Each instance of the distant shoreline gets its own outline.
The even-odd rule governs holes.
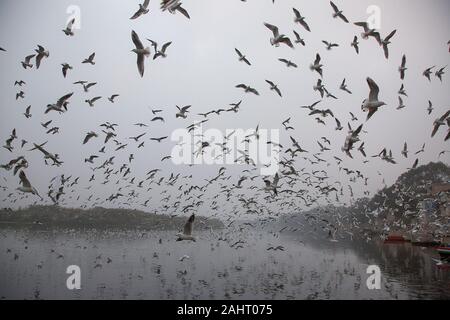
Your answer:
[[[58,206],[32,206],[17,210],[0,209],[0,228],[5,227],[67,228],[84,229],[128,229],[151,230],[182,230],[187,218],[186,216],[171,216],[164,214],[152,214],[144,211],[124,209],[111,209],[99,207],[88,209],[84,209],[66,208]],[[217,229],[225,227],[219,219],[211,219],[200,216],[196,216],[195,228],[199,230],[212,228]]]

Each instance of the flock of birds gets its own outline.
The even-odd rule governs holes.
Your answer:
[[[364,148],[363,134],[369,134],[352,111],[348,120],[338,119],[331,108],[323,109],[319,106],[324,99],[339,99],[324,84],[324,64],[318,52],[310,67],[312,74],[317,74],[318,78],[313,90],[319,94],[321,99],[309,105],[302,106],[315,120],[319,126],[330,126],[326,119],[333,118],[337,133],[344,130],[345,121],[348,129],[340,147],[333,146],[327,136],[317,138],[317,150],[305,150],[295,136],[290,117],[282,122],[281,126],[291,139],[288,147],[272,141],[267,143],[281,147],[280,171],[273,177],[262,177],[256,172],[258,168],[247,150],[239,150],[240,157],[235,162],[244,165],[240,175],[236,177],[224,166],[202,184],[194,184],[192,174],[165,173],[159,168],[150,168],[144,177],[133,170],[134,153],[128,153],[125,161],[118,163],[119,151],[126,152],[132,142],[145,154],[145,143],[155,142],[163,143],[169,136],[147,138],[148,132],[141,132],[131,137],[121,137],[117,130],[119,123],[106,122],[88,132],[80,139],[83,146],[101,138],[103,143],[97,154],[87,156],[84,163],[94,166],[90,177],[75,177],[67,174],[59,174],[51,179],[44,199],[44,191],[39,192],[27,175],[28,162],[25,152],[40,152],[46,165],[64,169],[64,161],[59,153],[53,152],[47,142],[26,141],[32,137],[20,137],[20,128],[13,128],[3,147],[13,158],[0,167],[11,172],[12,177],[18,177],[20,195],[15,192],[7,194],[3,201],[14,203],[34,195],[42,203],[63,204],[71,200],[78,201],[84,207],[104,205],[132,207],[136,206],[151,207],[156,212],[174,215],[185,214],[190,216],[183,232],[178,235],[178,240],[195,240],[192,234],[195,213],[208,210],[210,217],[226,215],[229,221],[246,214],[275,215],[282,211],[294,211],[301,207],[310,207],[323,203],[339,203],[345,192],[353,198],[353,184],[362,181],[366,187],[369,178],[359,171],[344,166],[345,157],[354,158],[354,150],[360,152],[364,165],[370,161]],[[292,48],[307,45],[301,33],[314,33],[313,24],[294,7],[291,14],[294,39],[282,33],[276,25],[265,22],[261,25],[268,30],[267,46],[286,46]],[[148,47],[135,31],[131,30],[132,52],[136,55],[138,75],[143,78],[147,59],[170,58],[171,41],[161,45],[148,38]],[[389,48],[395,40],[396,29],[384,37],[366,22],[354,22],[355,30],[362,29],[360,38],[355,34],[348,47],[354,49],[356,57],[361,54],[360,41],[376,41],[386,59],[390,59]],[[244,103],[243,99],[224,108],[198,114],[202,120],[195,121],[191,120],[192,105],[177,106],[176,118],[194,121],[187,128],[190,132],[222,113],[237,114]],[[52,126],[56,118],[69,111],[69,103],[75,92],[69,92],[48,105],[43,113],[48,118],[40,124],[50,138],[59,134],[59,126]],[[366,121],[371,121],[376,113],[380,113],[392,103],[382,101],[380,89],[375,78],[367,77],[367,97],[362,101],[361,110],[367,113]],[[52,61],[49,49],[38,44],[33,53],[26,55],[20,65],[27,70],[37,69]],[[224,143],[214,144],[199,137],[194,157],[198,157],[212,149],[220,150],[218,157],[223,157],[231,151],[228,145],[232,138],[231,134],[224,137]],[[443,142],[450,138],[450,109],[429,123],[431,138],[442,133],[441,127],[447,128],[447,133],[441,138]],[[160,10],[192,19],[179,0],[162,0]],[[433,75],[443,83],[446,67],[432,66],[423,71],[424,80],[432,81]],[[164,117],[168,110],[154,109],[150,121],[133,124],[143,130],[155,122],[165,122]],[[101,185],[116,185],[116,191],[107,198],[95,197],[96,181],[101,181]],[[348,182],[332,180],[327,169],[333,161],[347,176]],[[330,14],[341,23],[352,24],[343,11],[330,0]],[[372,156],[390,164],[396,164],[393,151],[383,148],[380,152]],[[150,12],[149,0],[145,0],[130,19],[141,19]],[[18,102],[25,100],[26,81],[18,80],[13,84],[21,89],[15,97]],[[407,77],[409,68],[404,54],[398,69],[401,82]],[[245,94],[261,95],[259,91],[248,84],[240,83],[235,86]],[[398,110],[405,108],[406,89],[403,82],[398,93]],[[62,31],[68,37],[76,37],[74,17]],[[252,59],[235,47],[238,61],[252,67]],[[86,81],[75,81],[73,86],[80,85],[86,94],[98,83]],[[281,98],[284,92],[274,81],[267,79],[268,88]],[[95,68],[96,56],[93,51],[88,57],[80,57],[80,61]],[[247,136],[245,142],[249,144],[259,139],[259,125],[252,134]],[[68,63],[61,63],[62,74],[65,79],[74,67]],[[339,90],[352,95],[346,78],[339,84]],[[104,97],[97,96],[84,100],[91,108]],[[298,64],[281,57],[279,61],[289,68],[298,68]],[[336,49],[339,44],[323,40],[326,51]],[[84,188],[91,191],[90,197],[82,199],[77,188]],[[28,119],[34,119],[31,104],[22,113]],[[163,189],[160,193],[161,200],[153,199],[151,195],[159,186]],[[106,98],[112,104],[121,98],[118,92]],[[424,114],[433,115],[433,105],[430,100]],[[408,146],[406,141],[400,155],[408,159]],[[233,207],[230,212],[223,212],[223,202]],[[417,156],[425,151],[425,142],[422,148],[414,153]],[[269,210],[269,204],[277,205],[278,211]],[[416,157],[411,167],[416,168],[420,160]],[[8,50],[0,47],[1,55],[8,54]],[[217,188],[218,192],[207,194],[212,187]],[[171,156],[167,154],[160,161],[170,160]],[[439,157],[449,151],[442,150]],[[316,139],[311,131],[310,139]],[[0,186],[6,192],[9,188]]]

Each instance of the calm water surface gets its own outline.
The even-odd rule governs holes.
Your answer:
[[[433,260],[436,256],[432,249],[425,249],[408,245],[387,245],[357,241],[350,243],[300,240],[294,236],[278,236],[262,231],[248,231],[233,234],[220,231],[206,231],[199,233],[197,243],[175,241],[174,232],[162,231],[84,231],[64,230],[52,231],[17,229],[0,229],[0,298],[6,299],[253,299],[450,299],[450,269],[439,269]],[[70,264],[81,267],[81,290],[68,290],[66,286],[66,269]],[[368,290],[366,268],[372,264],[380,265],[382,273],[380,290]],[[285,251],[266,250],[281,245]],[[243,245],[230,246],[239,240],[243,240]],[[180,261],[185,254],[190,257]]]

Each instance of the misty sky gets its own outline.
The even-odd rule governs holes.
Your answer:
[[[447,128],[443,126],[434,138],[430,138],[433,121],[449,109],[448,75],[444,74],[442,84],[433,74],[431,83],[421,73],[430,66],[443,67],[449,63],[448,39],[450,2],[446,0],[358,1],[334,1],[352,23],[333,18],[329,1],[311,1],[257,0],[186,0],[182,3],[191,16],[190,21],[178,13],[174,15],[159,10],[159,1],[150,0],[150,13],[135,20],[129,19],[138,8],[139,1],[49,1],[2,0],[0,4],[0,46],[8,51],[0,53],[0,135],[3,144],[15,127],[18,135],[12,154],[2,147],[0,154],[1,165],[23,154],[28,161],[27,177],[42,195],[46,194],[50,179],[61,174],[80,178],[80,184],[74,189],[68,189],[63,203],[72,206],[100,204],[121,186],[128,192],[135,189],[140,195],[129,206],[142,209],[143,201],[150,199],[148,210],[159,210],[164,188],[153,185],[153,190],[127,188],[128,181],[122,180],[116,185],[117,176],[104,186],[102,170],[95,171],[96,181],[89,183],[93,167],[83,159],[98,153],[103,144],[104,136],[99,125],[107,121],[118,124],[118,140],[129,145],[125,150],[115,152],[113,143],[107,145],[107,153],[95,161],[97,166],[112,156],[116,156],[114,170],[127,163],[129,154],[133,152],[135,159],[130,166],[136,182],[145,179],[145,173],[154,168],[163,169],[156,177],[168,177],[170,173],[193,176],[192,181],[184,180],[167,191],[174,197],[179,195],[178,187],[184,183],[204,185],[204,180],[215,177],[220,166],[199,165],[194,167],[174,165],[169,161],[161,162],[161,158],[170,154],[175,143],[168,140],[161,143],[150,141],[150,137],[170,136],[174,129],[183,128],[205,118],[196,114],[226,107],[243,99],[239,113],[229,112],[210,116],[204,127],[222,130],[241,128],[280,129],[283,148],[290,147],[289,135],[295,137],[302,147],[312,152],[320,152],[317,142],[323,135],[331,140],[331,150],[321,156],[331,164],[312,165],[298,157],[295,164],[297,170],[327,170],[330,184],[339,180],[345,188],[343,200],[348,201],[348,176],[339,171],[333,156],[343,159],[342,167],[359,170],[369,179],[367,188],[360,180],[352,186],[357,198],[367,189],[373,194],[382,187],[383,178],[388,186],[419,157],[419,164],[437,161],[439,152],[450,149],[449,141],[443,142]],[[321,98],[312,88],[319,76],[308,68],[319,52],[324,66],[323,80],[326,87],[338,100],[324,98],[318,109],[330,108],[346,129],[336,132],[334,118],[325,118],[326,126],[317,123],[301,105],[309,105]],[[362,30],[352,22],[367,20],[366,8],[375,4],[381,8],[381,37],[397,29],[390,46],[390,57],[387,61],[380,46],[372,39],[364,40],[359,36]],[[139,77],[130,30],[135,30],[147,47],[149,38],[161,44],[172,40],[167,59],[146,59],[145,77]],[[347,132],[346,124],[350,120],[349,111],[359,118],[351,127],[364,123],[363,139],[369,163],[363,164],[363,156],[355,149],[351,160],[341,151]],[[367,122],[360,106],[369,93],[366,79],[369,75],[380,86],[380,99],[388,103]],[[282,45],[277,48],[270,45],[271,34],[263,22],[276,25],[294,41],[293,29],[305,39],[306,46],[296,45],[294,50]],[[40,69],[23,69],[20,62],[36,48],[39,43],[51,52],[49,58],[43,60]],[[0,206],[11,206],[10,200],[17,198],[18,177],[2,169],[0,185],[9,188],[0,192],[2,201],[12,192],[14,197],[5,200]],[[45,143],[47,151],[60,154],[63,167],[45,166],[42,154],[38,151],[28,152],[31,143]],[[68,38],[62,31],[69,16],[66,9],[72,5],[79,6],[81,28]],[[68,113],[44,115],[46,105],[73,91]],[[233,174],[227,185],[236,184],[246,166],[227,166],[226,176]],[[311,34],[293,22],[293,6],[307,18]],[[372,156],[385,148],[392,151],[397,164],[393,165]],[[59,134],[49,136],[39,123],[50,120],[61,129]],[[397,111],[399,87],[403,82],[409,96],[403,98],[406,108]],[[187,119],[175,119],[176,106],[192,105]],[[248,84],[260,91],[260,96],[245,93],[234,86],[240,83]],[[404,82],[400,78],[398,70],[403,53],[407,58],[407,72]],[[73,81],[84,80],[98,83],[87,93]],[[145,133],[145,147],[137,150],[137,143],[127,138]],[[239,61],[233,48],[239,48],[251,61],[252,67]],[[162,109],[165,123],[149,121],[154,117],[150,109]],[[282,99],[270,90],[265,78],[278,84],[283,94]],[[350,44],[356,34],[360,40],[360,55],[356,54]],[[286,132],[280,123],[290,117],[295,131]],[[297,69],[285,67],[277,58],[289,59],[299,65]],[[82,145],[88,131],[98,132],[100,137]],[[64,79],[60,68],[65,61],[74,67]],[[83,101],[98,95],[104,97],[91,108]],[[327,52],[322,40],[338,43],[339,47]],[[245,183],[262,189],[264,185],[262,177]],[[37,199],[33,196],[21,197],[19,205],[31,204]],[[80,63],[95,51],[95,66]],[[338,90],[344,77],[353,95]],[[406,160],[400,153],[406,141],[411,155]],[[114,93],[121,94],[112,105],[106,98]],[[33,118],[26,119],[23,114],[29,104]],[[13,86],[15,80],[24,80],[27,84],[21,88]],[[26,98],[15,101],[15,94],[22,89]],[[429,99],[435,108],[431,115],[426,114]],[[438,158],[449,165],[450,152]],[[212,197],[217,193],[217,186],[206,193]],[[149,124],[148,128],[133,126],[138,122]],[[28,144],[21,150],[20,139],[28,140]],[[425,142],[425,153],[415,155]],[[207,215],[209,210],[206,204],[200,210]],[[227,211],[237,204],[227,203]],[[114,205],[120,206],[127,200],[123,199]],[[92,201],[85,200],[93,193]]]

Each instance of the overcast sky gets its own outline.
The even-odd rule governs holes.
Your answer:
[[[50,178],[60,174],[80,176],[80,185],[72,193],[82,195],[79,201],[65,199],[66,203],[74,206],[94,203],[85,201],[91,193],[103,200],[128,182],[101,184],[103,175],[98,170],[96,182],[89,183],[91,165],[83,163],[85,158],[98,153],[103,144],[104,134],[83,146],[82,142],[87,131],[101,132],[99,125],[106,121],[118,124],[118,140],[129,145],[124,151],[114,152],[112,143],[107,146],[107,154],[96,160],[96,166],[115,154],[115,170],[128,161],[129,153],[135,154],[131,176],[140,181],[150,169],[160,168],[164,171],[158,177],[173,174],[194,175],[193,182],[201,184],[215,176],[220,166],[177,166],[168,161],[161,163],[161,158],[171,153],[174,143],[167,140],[160,144],[149,141],[150,137],[170,136],[174,129],[183,128],[202,118],[196,114],[227,107],[231,103],[243,100],[239,113],[229,112],[210,116],[204,127],[222,130],[241,128],[280,129],[281,143],[286,149],[290,144],[290,134],[307,150],[319,152],[317,142],[323,135],[331,140],[331,150],[322,156],[332,164],[311,167],[309,163],[298,159],[295,166],[306,171],[325,169],[330,177],[329,182],[339,181],[348,185],[348,177],[339,171],[332,158],[336,156],[344,160],[342,167],[360,170],[369,180],[368,190],[373,193],[381,188],[383,179],[389,185],[417,159],[413,154],[426,142],[425,152],[419,155],[419,164],[437,161],[439,151],[450,150],[449,141],[443,142],[447,128],[442,127],[434,139],[430,138],[433,121],[449,109],[448,74],[444,75],[442,83],[433,75],[431,83],[421,74],[429,66],[443,67],[449,63],[448,39],[450,2],[446,0],[335,1],[352,23],[346,24],[341,19],[333,19],[329,1],[302,1],[240,0],[185,0],[183,4],[191,16],[190,21],[180,14],[173,15],[159,10],[159,1],[151,0],[148,14],[134,20],[129,19],[138,8],[139,1],[49,1],[2,0],[0,4],[0,46],[8,51],[0,53],[0,136],[3,143],[15,127],[19,138],[12,153],[3,148],[0,152],[0,163],[4,164],[23,154],[30,164],[25,173],[42,195],[46,193]],[[325,126],[318,124],[301,105],[308,105],[320,99],[319,93],[311,90],[319,76],[308,69],[319,52],[324,66],[323,84],[340,99],[324,99],[319,109],[330,108],[344,127],[350,119],[349,111],[360,119],[351,125],[355,128],[362,122],[367,133],[361,135],[369,157],[380,152],[385,147],[392,150],[397,165],[391,165],[377,158],[368,158],[370,162],[363,165],[364,159],[356,149],[352,160],[341,151],[348,130],[335,131],[335,121],[328,116]],[[390,47],[390,57],[387,61],[380,46],[372,39],[360,39],[361,30],[352,22],[368,20],[366,10],[371,4],[380,8],[382,38],[397,28]],[[147,37],[161,44],[172,40],[167,59],[145,59],[145,77],[139,77],[130,30],[135,30],[145,44],[150,46]],[[388,103],[367,122],[360,106],[368,91],[366,79],[369,75],[380,86],[380,99]],[[282,45],[277,48],[270,45],[271,32],[263,26],[264,21],[276,25],[293,40],[293,29],[305,39],[306,47],[296,45],[294,50]],[[30,145],[20,148],[20,139],[38,143],[47,141],[46,150],[59,154],[64,163],[62,167],[45,166],[40,151],[28,152]],[[40,68],[24,70],[20,64],[24,57],[32,53],[39,43],[51,52],[49,58],[43,60]],[[62,31],[70,14],[66,11],[72,4],[80,8],[80,28],[73,37],[67,37]],[[73,91],[68,113],[44,115],[46,105]],[[18,186],[19,178],[1,169],[1,185],[9,188],[1,192],[2,200]],[[156,187],[149,193],[141,189],[138,204],[151,197],[150,208],[159,209],[162,189]],[[299,25],[293,23],[293,6],[306,17],[312,32],[308,33]],[[59,134],[49,136],[39,123],[50,120],[61,129]],[[403,99],[407,107],[399,112],[397,92],[403,82],[409,96]],[[234,174],[229,183],[236,183],[245,166],[227,166],[227,174]],[[187,119],[175,119],[176,106],[192,105]],[[244,93],[234,86],[240,83],[249,84],[260,92],[259,96]],[[72,83],[80,79],[99,83],[84,94],[82,87]],[[400,78],[398,70],[403,53],[407,58],[407,72],[404,82]],[[152,109],[161,109],[166,122],[150,122]],[[13,86],[15,80],[24,80],[25,99],[14,99],[20,88]],[[137,144],[127,138],[145,133],[145,147],[138,150]],[[251,61],[252,67],[238,61],[234,48],[239,48]],[[283,94],[282,99],[270,90],[265,78],[278,84]],[[74,67],[64,80],[60,67],[65,61]],[[360,40],[360,55],[356,54],[350,44],[355,34]],[[287,68],[277,58],[287,58],[298,64],[298,68]],[[280,123],[289,117],[295,130],[286,132]],[[98,95],[104,97],[91,108],[83,101]],[[96,51],[95,66],[80,63],[92,53]],[[349,95],[338,88],[344,77],[353,94]],[[322,40],[338,43],[339,47],[327,52]],[[411,153],[407,160],[400,153],[405,141]],[[31,105],[32,118],[26,119],[23,114],[27,105]],[[121,94],[112,105],[106,98],[114,93]],[[427,114],[428,99],[432,101],[435,109],[431,115]],[[22,205],[32,203],[37,198],[30,197],[18,201]],[[148,129],[132,126],[138,122],[149,123]],[[354,188],[355,196],[362,196],[365,188]],[[448,153],[438,159],[448,164],[450,157]],[[263,179],[256,179],[253,184],[263,188]],[[168,193],[178,195],[176,188]],[[9,199],[2,203],[9,206]]]

